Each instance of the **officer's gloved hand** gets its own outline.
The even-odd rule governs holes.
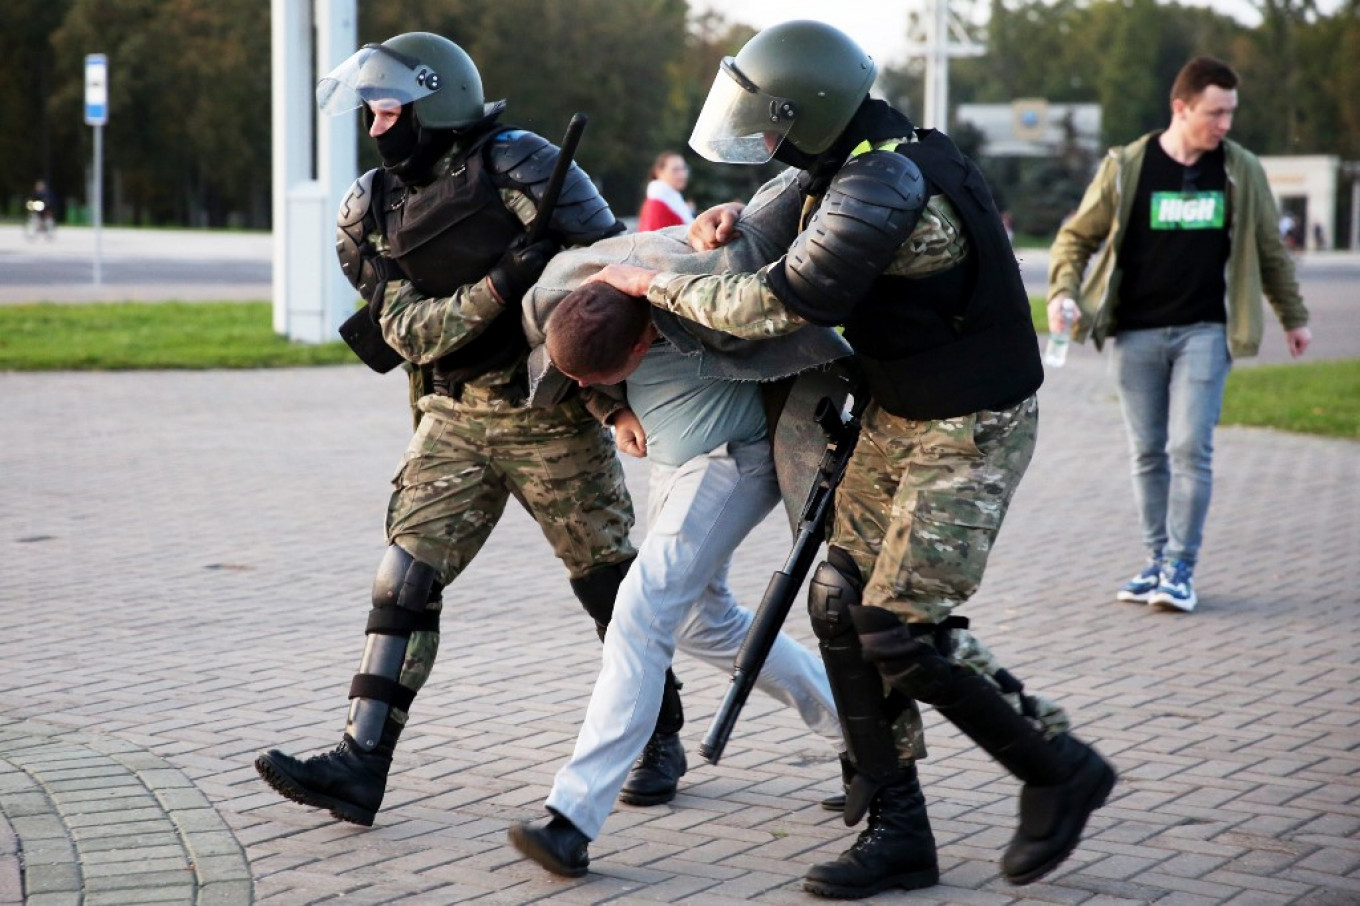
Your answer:
[[[501,258],[488,274],[488,279],[497,298],[505,305],[518,305],[524,294],[537,280],[551,258],[556,254],[560,247],[556,240],[546,239],[530,244],[528,240],[528,234],[521,234],[511,244]]]
[[[406,279],[398,264],[391,258],[381,255],[375,255],[371,260],[373,272],[371,287],[365,296],[370,317],[375,324],[379,322],[383,307],[387,284],[392,281]]]

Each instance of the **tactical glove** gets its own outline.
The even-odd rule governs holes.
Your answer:
[[[369,314],[374,324],[379,322],[384,303],[387,285],[390,281],[407,279],[405,274],[394,260],[386,256],[376,255],[371,260],[373,272],[372,288],[368,293],[366,299]]]
[[[524,294],[537,280],[549,261],[559,250],[559,244],[554,239],[544,239],[532,244],[528,243],[528,234],[522,234],[513,241],[501,258],[488,274],[488,279],[497,298],[505,305],[518,305]]]

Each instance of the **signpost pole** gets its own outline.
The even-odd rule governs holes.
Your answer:
[[[102,159],[103,153],[102,130],[108,119],[108,68],[106,54],[88,54],[85,59],[85,123],[93,127],[93,146],[94,152],[91,197],[92,224],[94,232],[93,282],[98,287],[102,282],[102,259],[101,248],[103,187],[102,182]]]

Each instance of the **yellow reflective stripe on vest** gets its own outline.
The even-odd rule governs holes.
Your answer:
[[[852,158],[872,150],[894,150],[898,145],[906,143],[911,140],[907,138],[896,138],[881,142],[876,145],[871,144],[868,140],[863,141],[852,150],[849,156]]]

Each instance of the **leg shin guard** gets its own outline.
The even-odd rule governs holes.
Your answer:
[[[864,606],[852,608],[852,618],[866,657],[891,686],[907,696],[935,707],[939,713],[1023,782],[1043,785],[1061,782],[1072,768],[1061,759],[1054,759],[1054,749],[1048,745],[1041,731],[1007,702],[994,682],[953,662],[947,653],[924,637],[947,638],[937,626],[909,626],[882,608]]]
[[[809,614],[836,705],[849,758],[853,768],[851,779],[846,788],[845,824],[852,827],[863,818],[880,787],[894,775],[898,767],[898,756],[891,732],[892,717],[880,675],[864,658],[851,616],[860,599],[857,571],[844,553],[834,548],[829,552],[829,562],[822,563],[812,577],[809,590]]]
[[[442,588],[432,567],[413,558],[401,548],[394,545],[389,547],[380,565],[373,589],[373,605],[366,628],[367,644],[358,672],[352,680],[350,691],[351,702],[346,732],[362,751],[371,751],[380,746],[392,709],[408,710],[417,690],[399,684],[412,632],[432,633],[438,638],[439,618],[438,601]]]

